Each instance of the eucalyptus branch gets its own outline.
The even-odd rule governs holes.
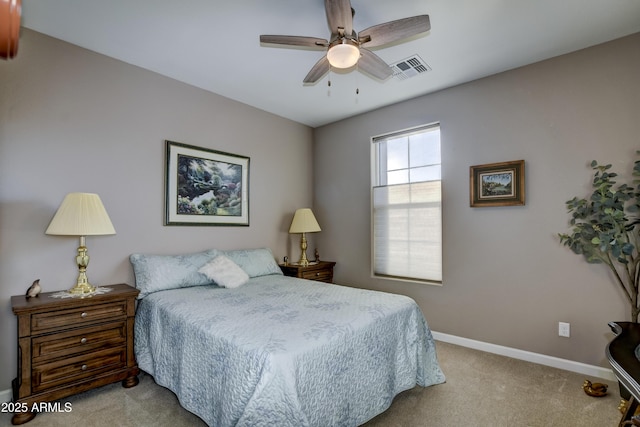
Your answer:
[[[627,282],[630,289],[629,290],[633,295],[637,294],[634,282],[634,276],[632,272],[628,269],[628,265],[627,263],[627,268],[625,269],[626,275],[628,282]],[[627,289],[627,287],[625,284],[625,289]]]
[[[633,261],[634,267],[633,288],[634,292],[638,293],[639,289],[640,279],[640,267],[639,269],[640,261],[640,257],[638,257]]]
[[[612,261],[611,257],[609,253],[607,253],[608,262],[604,262],[610,269],[613,272],[617,282],[620,286],[626,295],[629,302],[633,304],[633,299],[632,294],[625,284],[625,283],[620,276],[618,271]]]

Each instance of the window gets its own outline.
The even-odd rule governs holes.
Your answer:
[[[373,246],[372,263],[374,276],[408,280],[442,283],[442,238],[440,126],[435,124],[373,138],[372,166],[372,206]]]

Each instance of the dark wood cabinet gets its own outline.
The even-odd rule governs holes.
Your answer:
[[[140,291],[125,284],[107,286],[111,291],[103,294],[82,298],[53,298],[54,292],[43,293],[35,297],[15,296],[11,298],[12,309],[18,320],[18,373],[12,384],[14,405],[24,410],[15,413],[12,420],[13,424],[21,424],[33,419],[35,413],[30,410],[34,403],[48,402],[121,380],[124,387],[132,387],[138,384],[139,370],[135,359],[133,337],[134,331],[135,299]]]
[[[335,262],[319,261],[318,262],[304,267],[296,264],[280,264],[280,267],[283,273],[288,276],[331,283],[333,282],[333,269],[336,263]]]

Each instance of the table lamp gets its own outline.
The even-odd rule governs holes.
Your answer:
[[[305,233],[310,232],[319,232],[321,229],[311,209],[307,208],[303,208],[296,210],[288,233],[301,233],[301,256],[298,264],[302,266],[308,266],[309,262],[306,256],[307,243]]]
[[[107,235],[116,234],[115,230],[99,196],[91,193],[69,193],[65,197],[46,230],[46,234],[53,235],[80,236],[80,241],[76,261],[79,271],[77,284],[68,292],[75,295],[86,295],[95,291],[95,287],[90,284],[87,278],[86,271],[89,262],[89,258],[85,244],[85,236],[92,235]]]

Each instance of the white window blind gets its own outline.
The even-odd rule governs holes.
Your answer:
[[[374,138],[374,165],[372,197],[373,253],[373,275],[401,279],[435,282],[442,282],[442,223],[440,165],[440,145],[439,126],[433,125],[410,131]]]

